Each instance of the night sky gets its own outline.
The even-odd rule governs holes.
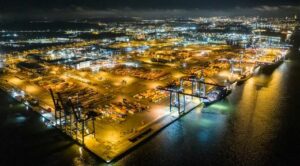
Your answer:
[[[55,16],[60,13],[60,17],[66,16],[85,15],[97,15],[124,14],[124,12],[119,12],[125,10],[128,15],[135,15],[135,12],[142,14],[166,12],[170,14],[170,11],[173,15],[180,14],[188,14],[192,12],[202,14],[206,12],[209,15],[219,15],[231,13],[243,15],[244,14],[248,15],[260,13],[264,14],[269,13],[276,14],[285,14],[285,12],[292,13],[298,13],[300,10],[300,4],[299,0],[205,0],[207,1],[199,0],[0,0],[0,18],[11,16],[20,17],[30,16],[41,17]],[[141,13],[137,11],[142,11],[147,13]]]

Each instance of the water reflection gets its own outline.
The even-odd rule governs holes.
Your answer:
[[[200,129],[198,133],[199,143],[200,143],[204,145],[208,145],[209,147],[209,143],[213,140],[221,136],[226,126],[225,122],[226,122],[227,117],[226,115],[218,114],[203,113],[200,119],[199,120],[199,129]]]

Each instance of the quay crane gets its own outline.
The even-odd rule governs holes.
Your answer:
[[[226,86],[217,84],[215,83],[211,83],[205,82],[205,78],[203,77],[199,77],[196,75],[191,75],[189,76],[185,76],[180,78],[180,86],[182,90],[183,88],[183,82],[186,81],[191,82],[192,84],[192,94],[196,95],[197,96],[201,96],[205,105],[208,105],[225,98],[226,97],[230,94],[232,90],[231,90],[230,86]],[[207,92],[207,90],[206,85],[210,85],[216,87],[215,89],[209,92]]]
[[[180,80],[180,87],[183,88],[183,85],[184,81],[187,81],[192,83],[192,94],[200,95],[205,96],[206,96],[206,90],[207,92],[206,85],[209,85],[219,87],[225,87],[225,86],[213,83],[205,82],[205,78],[204,77],[200,77],[200,79],[197,75],[193,74],[189,76],[187,76],[181,77]]]
[[[88,112],[84,114],[82,110],[83,110],[82,107],[78,101],[76,105],[72,102],[71,98],[68,98],[65,103],[60,93],[56,93],[56,98],[55,96],[52,90],[53,89],[49,89],[55,108],[55,126],[69,136],[77,141],[83,145],[84,145],[84,140],[85,136],[87,136],[91,134],[95,135],[95,124],[94,122],[97,115],[97,113],[93,111],[88,111]],[[89,121],[92,121],[91,131],[88,130],[88,126],[87,125]]]
[[[186,96],[190,96],[200,98],[206,98],[198,95],[185,93],[182,88],[178,85],[177,86],[176,82],[173,82],[164,87],[162,86],[158,86],[157,89],[160,90],[169,92],[170,98],[170,111],[172,111],[172,107],[176,107],[178,110],[178,114],[181,114],[185,112],[186,106]],[[180,107],[181,101],[181,95],[183,99],[183,110],[181,110],[181,105]]]

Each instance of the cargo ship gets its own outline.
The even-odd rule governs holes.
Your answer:
[[[261,65],[260,71],[263,73],[270,74],[279,66],[282,64],[284,59],[282,58],[279,59],[274,61],[270,63],[268,63]]]
[[[206,107],[207,106],[208,106],[218,101],[222,100],[228,96],[230,93],[231,95],[232,89],[228,87],[216,87],[215,89],[208,93],[205,99],[203,99],[203,101]]]

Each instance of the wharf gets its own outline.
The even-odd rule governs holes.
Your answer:
[[[107,162],[111,162],[111,161],[120,157],[127,152],[141,143],[145,141],[166,127],[182,117],[183,116],[196,108],[202,109],[204,105],[202,103],[194,101],[186,105],[186,112],[179,114],[178,115],[177,108],[174,108],[171,113],[170,111],[169,113],[169,107],[166,107],[164,111],[166,112],[165,114],[149,123],[144,125],[139,128],[132,134],[125,138],[117,144],[113,146],[105,146],[98,143],[92,135],[86,137],[85,140],[85,146],[92,152],[103,159]]]
[[[151,121],[137,128],[130,134],[120,140],[116,143],[112,144],[107,144],[100,141],[92,134],[84,137],[84,144],[82,144],[84,148],[106,161],[108,163],[122,156],[135,147],[148,139],[163,129],[191,111],[197,108],[201,110],[205,105],[197,98],[193,98],[190,102],[186,104],[185,111],[178,113],[178,108],[172,107],[171,113],[169,106],[162,107],[160,111],[165,112]],[[57,126],[55,124],[54,112],[52,106],[47,105],[46,103],[40,102],[38,106],[32,106],[25,102],[23,103],[29,106],[34,111],[40,114],[44,118],[48,125],[51,125],[56,128],[60,130],[61,129]],[[10,82],[2,83],[0,88],[6,92],[10,95],[9,90],[13,88],[17,90],[19,89],[15,86],[8,83]],[[52,108],[50,112],[45,111],[50,108]],[[74,137],[69,135],[75,142]],[[183,110],[183,106],[179,109]],[[76,141],[80,144],[80,140]],[[64,132],[63,130],[60,131]]]

